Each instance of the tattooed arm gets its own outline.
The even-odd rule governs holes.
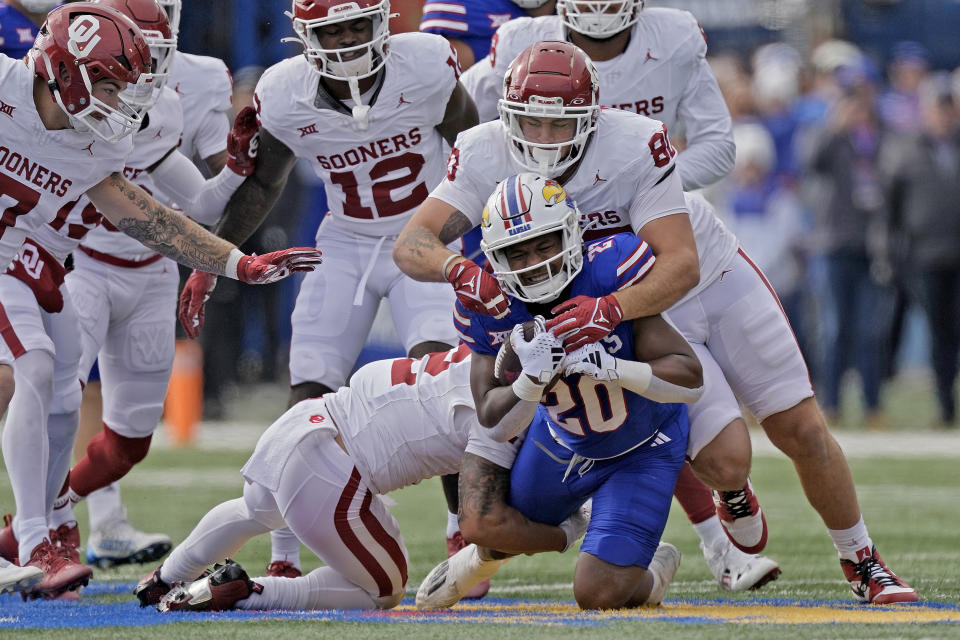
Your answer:
[[[217,274],[224,274],[229,254],[235,247],[228,242],[215,236],[185,216],[166,207],[156,201],[140,187],[130,182],[121,173],[115,173],[87,191],[87,195],[100,212],[121,231],[135,238],[148,247],[189,267]]]
[[[296,158],[289,148],[273,136],[265,129],[261,128],[256,167],[254,171],[238,188],[228,202],[216,230],[217,235],[239,246],[243,244],[259,227],[281,195],[289,174],[295,163]]]
[[[419,207],[401,232],[394,246],[393,257],[400,270],[415,280],[433,282],[446,282],[445,274],[441,273],[441,269],[449,256],[458,255],[448,249],[445,245],[457,239],[473,227],[467,216],[445,202],[436,198],[428,197]],[[457,258],[447,265],[446,272],[463,258]]]
[[[497,552],[488,552],[489,557],[494,559],[519,554],[552,551],[563,551],[567,545],[566,535],[561,528],[532,521],[507,503],[509,489],[510,471],[474,454],[464,453],[461,463],[459,478],[460,505],[458,515],[463,536],[467,541]]]

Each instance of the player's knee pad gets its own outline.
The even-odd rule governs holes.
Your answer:
[[[272,530],[282,529],[287,526],[272,494],[267,488],[257,483],[245,482],[243,492],[243,501],[248,513],[249,517]]]
[[[104,401],[103,420],[118,432],[132,438],[142,438],[152,435],[162,415],[164,400],[170,375],[169,368],[161,371],[137,373],[133,379],[115,384],[110,388],[104,387]]]

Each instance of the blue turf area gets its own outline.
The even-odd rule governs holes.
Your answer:
[[[161,614],[152,608],[140,608],[131,595],[128,602],[100,605],[93,596],[108,594],[130,594],[135,583],[93,583],[84,592],[84,597],[78,602],[35,601],[25,602],[18,596],[0,596],[0,629],[80,628],[114,626],[148,626],[187,621],[306,620],[422,624],[476,623],[490,624],[529,625],[598,626],[620,621],[652,619],[680,624],[779,623],[783,624],[876,622],[881,623],[927,622],[954,625],[960,624],[960,604],[916,603],[878,608],[852,602],[761,599],[734,601],[719,599],[667,600],[665,608],[582,613],[572,602],[549,602],[496,598],[460,605],[448,611],[424,612],[414,610],[412,598],[408,597],[398,608],[388,611],[317,611],[185,613]]]

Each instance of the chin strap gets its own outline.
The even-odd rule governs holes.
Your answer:
[[[351,97],[355,104],[352,109],[352,114],[360,130],[366,130],[368,127],[368,117],[370,106],[362,104],[362,99],[359,87],[359,80],[355,77],[350,77],[348,81]]]

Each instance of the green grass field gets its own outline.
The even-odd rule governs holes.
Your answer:
[[[599,626],[461,623],[405,624],[401,632],[417,638],[515,638],[566,637],[589,633],[591,638],[621,638],[638,631],[652,637],[725,639],[782,638],[960,638],[960,534],[960,442],[955,435],[943,438],[944,452],[923,456],[865,456],[855,444],[850,460],[865,518],[874,539],[888,564],[919,591],[924,602],[948,605],[955,621],[951,624],[885,623],[795,624],[701,623],[659,619],[604,621]],[[767,516],[771,534],[765,554],[777,559],[784,571],[780,579],[757,592],[733,593],[722,591],[712,579],[697,546],[697,538],[676,504],[663,538],[674,543],[685,556],[667,598],[667,609],[694,599],[745,601],[773,599],[854,602],[841,574],[835,551],[818,516],[806,503],[791,465],[782,455],[759,451],[755,457],[752,477]],[[159,445],[121,484],[131,520],[143,529],[165,531],[176,541],[182,540],[206,510],[221,501],[241,495],[239,470],[247,456],[246,441],[223,426],[208,427],[205,441],[221,441],[228,445],[216,450],[173,450]],[[378,638],[397,633],[396,623],[272,620],[183,622],[162,626],[86,628],[81,632],[84,638],[204,637],[297,637]],[[429,570],[444,557],[443,531],[445,511],[438,479],[391,494],[411,559],[408,591],[411,595]],[[494,579],[491,597],[572,602],[571,584],[575,553],[514,558]],[[254,576],[262,571],[269,555],[269,538],[265,536],[250,542],[236,558]],[[96,570],[95,581],[133,582],[151,567],[134,566],[108,571]],[[71,608],[132,600],[132,595],[86,595],[78,605],[62,605],[49,614],[68,616]],[[77,629],[0,630],[0,636],[74,638]],[[12,496],[5,472],[0,475],[0,506],[12,511]],[[897,431],[905,452],[910,450],[911,431]],[[319,561],[304,549],[304,569],[314,568]],[[8,602],[15,602],[11,596],[0,597],[0,624]],[[78,508],[82,531],[86,533],[85,508]],[[869,449],[870,434],[854,432],[863,436],[863,447]],[[852,611],[872,613],[872,608],[853,607]]]

